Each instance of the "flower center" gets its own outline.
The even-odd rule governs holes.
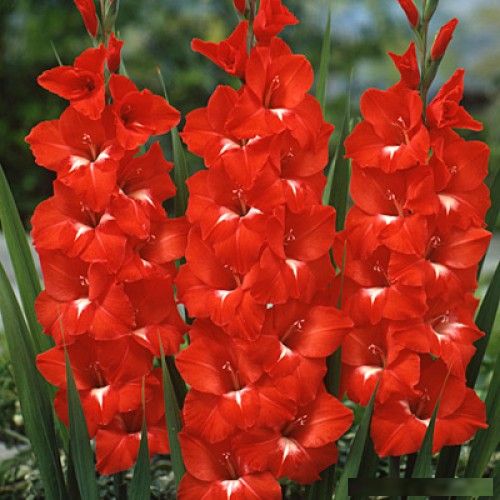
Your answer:
[[[222,370],[228,373],[231,379],[231,381],[233,385],[234,390],[237,391],[241,390],[241,387],[238,375],[238,373],[233,367],[230,361],[226,361],[222,366]]]

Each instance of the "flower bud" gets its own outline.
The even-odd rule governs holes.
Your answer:
[[[94,0],[74,0],[75,5],[79,11],[84,23],[87,30],[90,35],[94,38],[96,37],[98,29],[98,20]]]
[[[413,28],[417,27],[419,23],[419,13],[417,8],[415,5],[413,0],[398,0],[401,7],[404,11],[407,17],[410,24]]]
[[[246,9],[246,0],[233,0],[234,2],[235,8],[242,14],[244,14]]]
[[[110,72],[115,72],[119,69],[121,61],[121,50],[124,42],[116,37],[114,33],[112,32],[109,38],[107,50],[107,62],[108,68]]]
[[[434,14],[437,8],[439,1],[440,0],[428,0],[426,4],[424,15],[424,19],[426,22],[430,20]]]
[[[458,19],[454,18],[444,25],[441,28],[436,37],[433,45],[431,51],[431,60],[438,60],[442,58],[452,38],[455,29],[459,22]]]

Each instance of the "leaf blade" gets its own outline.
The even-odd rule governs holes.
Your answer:
[[[42,334],[42,330],[35,314],[34,303],[41,290],[40,282],[22,223],[14,199],[3,170],[0,164],[0,219],[19,290],[24,312],[37,354],[53,346],[50,338]]]
[[[326,100],[326,91],[327,83],[331,52],[331,9],[329,6],[326,24],[324,32],[322,45],[318,75],[318,80],[316,88],[316,96],[322,108],[323,112],[325,112]]]
[[[349,189],[350,171],[350,161],[345,159],[341,155],[344,142],[349,132],[351,119],[350,117],[351,95],[351,81],[349,81],[348,87],[346,107],[340,132],[334,155],[330,164],[327,175],[327,182],[323,194],[322,201],[324,205],[332,205],[336,210],[336,226],[337,230],[343,229],[345,220],[347,213],[347,206]]]
[[[174,166],[174,181],[177,189],[174,201],[174,212],[177,217],[184,215],[186,211],[188,195],[186,182],[189,176],[189,167],[187,162],[186,155],[179,136],[178,127],[174,127],[171,131]],[[168,94],[163,76],[159,67],[157,67],[157,71],[165,98],[168,100]]]
[[[374,406],[378,385],[377,383],[377,387],[372,395],[368,405],[365,410],[351,447],[344,469],[337,485],[334,498],[337,500],[346,500],[349,498],[348,493],[348,482],[349,478],[353,478],[358,476],[360,466],[363,456],[363,452],[365,448],[369,435],[370,424]]]
[[[185,472],[185,468],[182,455],[178,434],[182,427],[179,405],[169,371],[165,359],[163,345],[160,338],[160,344],[161,362],[163,385],[165,408],[165,412],[166,424],[169,438],[169,442],[172,465],[176,486],[178,486]]]
[[[464,477],[482,477],[490,459],[500,441],[500,355],[497,359],[494,371],[486,399],[486,404],[487,420],[490,426],[486,429],[480,429],[473,440],[465,472]]]
[[[137,459],[129,489],[129,500],[142,500],[150,496],[151,475],[149,447],[148,442],[148,435],[146,419],[145,386],[145,380],[143,377],[142,388],[142,403],[143,417],[141,431],[141,439]]]
[[[70,438],[69,443],[70,451],[74,467],[74,471],[82,499],[94,500],[99,499],[99,496],[95,473],[93,452],[92,451],[87,426],[80,399],[76,386],[67,351],[65,350],[66,375],[68,399],[69,429]]]
[[[29,332],[24,318],[4,268],[0,262],[0,311],[4,324],[4,330],[16,385],[27,434],[33,447],[44,486],[47,498],[64,500],[68,498],[60,461],[51,402],[47,385],[38,372],[35,363],[35,353],[32,338]]]
[[[134,469],[134,473],[129,488],[129,500],[144,500],[145,498],[149,498],[149,494],[151,481],[150,459],[149,455],[148,436],[145,418],[144,416],[141,432],[141,438],[137,461]]]

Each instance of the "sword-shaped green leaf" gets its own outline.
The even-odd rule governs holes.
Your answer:
[[[184,149],[182,145],[177,127],[174,127],[171,131],[174,166],[174,179],[177,191],[174,202],[175,212],[175,216],[181,216],[186,213],[188,195],[186,182],[189,176],[189,168]],[[168,96],[165,83],[160,69],[157,68],[158,75],[162,86],[165,97],[168,101]]]
[[[331,205],[335,207],[337,213],[336,222],[337,231],[343,229],[346,215],[349,189],[350,171],[350,162],[343,158],[343,144],[349,132],[350,126],[350,90],[351,84],[349,83],[348,93],[344,117],[334,155],[328,170],[327,181],[322,200],[324,205]]]
[[[472,443],[470,453],[465,472],[464,477],[473,478],[477,478],[482,477],[492,455],[500,442],[500,355],[497,359],[495,369],[490,384],[486,400],[486,404],[487,420],[490,427],[478,431]]]
[[[485,335],[475,343],[476,351],[467,369],[467,385],[474,388],[491,334],[499,304],[500,298],[500,264],[499,262],[476,317],[476,324],[480,330],[484,332]]]
[[[466,374],[467,378],[467,386],[474,388],[486,350],[488,344],[498,308],[500,297],[500,263],[499,263],[494,274],[476,317],[476,325],[486,334],[475,343],[476,351],[468,366]],[[451,446],[445,448],[441,451],[435,477],[454,477],[460,453],[461,446]]]
[[[31,443],[35,454],[45,490],[45,497],[52,500],[64,500],[68,498],[59,457],[59,452],[55,430],[52,406],[47,385],[37,370],[35,363],[36,356],[31,336],[9,280],[3,267],[0,262],[0,311],[3,321],[5,334],[14,377],[25,425],[27,435]]]
[[[175,481],[177,486],[185,472],[185,467],[183,461],[178,435],[181,430],[182,426],[179,406],[168,368],[165,360],[163,346],[160,338],[161,365],[163,378],[163,385],[165,408],[166,424],[168,432],[171,458]]]
[[[68,355],[66,350],[65,355],[68,405],[69,427],[69,433],[70,437],[69,444],[72,461],[80,493],[82,499],[89,500],[100,499],[98,489],[95,472],[94,457],[90,442],[88,431],[79,395],[76,386]]]
[[[323,37],[322,47],[320,59],[320,64],[318,74],[318,78],[316,86],[316,96],[324,113],[326,104],[326,92],[330,61],[331,49],[331,9],[329,6],[325,29]]]
[[[420,449],[417,455],[412,475],[413,478],[432,478],[433,474],[432,465],[432,452],[435,426],[439,405],[439,399],[438,399],[428,426]],[[420,496],[408,496],[408,500],[415,500],[425,498]]]
[[[348,482],[349,478],[354,478],[358,477],[361,462],[363,458],[363,453],[367,440],[369,437],[370,424],[373,411],[378,384],[377,387],[372,395],[368,405],[366,407],[358,429],[355,435],[344,469],[337,485],[334,498],[337,500],[346,500],[349,498],[348,493]]]
[[[149,450],[148,441],[148,435],[146,421],[145,396],[144,393],[144,380],[143,383],[142,393],[143,415],[143,419],[141,433],[141,438],[137,460],[135,465],[132,479],[129,488],[128,500],[144,500],[150,498],[151,475]]]
[[[491,185],[490,191],[491,205],[487,213],[486,218],[486,224],[487,228],[493,231],[500,211],[500,169],[496,174]],[[479,265],[478,274],[478,279],[481,274],[485,259],[483,258]]]
[[[35,300],[41,290],[40,282],[22,223],[11,191],[1,165],[0,166],[0,219],[11,261],[14,270],[24,312],[30,331],[36,353],[49,349],[53,344],[50,338],[42,334],[41,327],[37,320],[34,306]]]

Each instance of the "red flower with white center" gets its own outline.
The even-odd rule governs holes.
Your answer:
[[[108,475],[129,469],[136,461],[139,450],[143,420],[145,417],[147,432],[149,455],[169,453],[168,435],[165,423],[165,417],[161,382],[161,372],[155,371],[145,381],[145,416],[141,406],[134,410],[117,412],[112,421],[98,430],[96,436],[96,457],[97,461],[96,468],[101,474]],[[139,395],[142,387],[138,385],[136,391]]]
[[[161,355],[160,342],[163,347],[163,352],[167,355],[172,355],[178,352],[183,339],[183,335],[188,328],[181,318],[172,293],[172,280],[168,278],[153,278],[125,284],[125,291],[134,310],[135,324],[132,334],[137,342],[157,357]]]
[[[421,262],[416,257],[393,253],[382,247],[367,258],[353,257],[348,253],[345,268],[346,284],[345,282],[346,309],[357,324],[370,323],[375,326],[383,318],[394,320],[402,320],[419,317],[426,311],[426,295],[423,287],[425,280],[425,270]]]
[[[245,76],[245,86],[240,99],[230,115],[228,125],[237,134],[248,138],[279,133],[287,128],[295,126],[295,122],[293,110],[303,102],[313,82],[313,73],[311,65],[304,56],[292,54],[289,47],[282,40],[273,38],[269,47],[258,46],[252,49],[247,64]]]
[[[253,268],[248,275],[249,282],[253,297],[260,303],[282,304],[291,298],[307,297],[312,295],[317,286],[321,289],[322,280],[328,279],[324,266],[334,233],[334,211],[330,206],[312,205],[301,213],[278,212],[276,217],[270,220],[269,235],[269,246],[262,254],[259,265]],[[274,285],[269,286],[270,279]]]
[[[404,396],[413,393],[413,387],[418,383],[420,363],[419,356],[404,345],[393,343],[386,323],[380,323],[375,326],[362,326],[356,327],[346,337],[342,347],[342,385],[351,400],[363,405],[368,404],[378,382],[377,400],[384,401],[395,395]]]
[[[430,128],[440,130],[450,128],[470,129],[476,131],[482,130],[483,127],[481,123],[473,118],[460,104],[463,97],[464,89],[464,69],[458,69],[442,87],[428,106],[427,111],[427,118]]]
[[[66,392],[67,387],[65,359],[65,348],[67,350],[76,386],[79,393],[89,429],[90,437],[94,437],[97,431],[98,426],[108,424],[117,412],[120,406],[130,406],[130,402],[119,400],[128,397],[127,391],[122,391],[122,387],[129,382],[148,374],[151,370],[152,356],[146,351],[137,346],[131,337],[124,337],[112,342],[96,342],[86,336],[81,336],[72,344],[66,347],[55,347],[37,356],[37,367],[47,380],[62,391],[58,398],[61,405],[57,408],[63,411],[58,414],[64,422],[68,422]]]
[[[39,320],[46,332],[55,337],[57,343],[71,343],[71,336],[84,334],[88,330],[99,340],[113,339],[130,332],[133,322],[133,310],[121,284],[116,283],[113,277],[99,264],[90,265],[77,258],[69,258],[57,252],[40,252],[42,269],[45,282],[45,289],[37,299],[35,306]]]
[[[208,169],[222,165],[234,182],[245,188],[251,188],[255,179],[266,163],[273,152],[271,148],[271,138],[263,138],[259,136],[248,137],[235,131],[228,122],[231,111],[240,99],[238,92],[227,86],[218,86],[210,98],[207,107],[194,110],[186,116],[186,124],[181,135],[189,150],[196,155],[202,156]]]
[[[450,225],[449,218],[441,214],[429,228],[428,245],[424,256],[428,267],[428,286],[433,297],[440,292],[452,297],[460,296],[465,290],[476,287],[476,272],[475,267],[485,254],[491,240],[491,233],[480,227],[471,226],[464,230],[458,227]]]
[[[114,193],[110,202],[109,212],[116,220],[118,225],[123,232],[133,237],[144,239],[148,238],[151,233],[151,218],[155,216],[160,218],[164,211],[161,205],[166,199],[174,196],[176,190],[168,172],[174,167],[172,163],[165,160],[160,145],[156,141],[146,153],[140,156],[131,158],[127,155],[120,162],[117,172],[117,178],[118,192]]]
[[[208,42],[198,39],[193,39],[191,43],[191,47],[193,51],[198,52],[205,56],[229,74],[238,77],[244,77],[247,59],[247,50],[246,46],[248,29],[248,21],[241,21],[231,35],[225,40],[218,43]]]
[[[488,163],[491,149],[484,143],[479,141],[466,141],[458,136],[449,136],[439,149],[439,157],[436,152],[431,159],[430,164],[433,168],[436,188],[441,206],[444,210],[448,220],[465,229],[470,225],[483,226],[485,216],[490,204],[489,191],[484,182],[488,172]]]
[[[210,318],[216,325],[226,327],[232,332],[245,338],[256,338],[260,332],[264,320],[265,306],[257,303],[250,293],[245,277],[242,281],[242,276],[229,268],[218,259],[210,248],[195,231],[190,231],[186,252],[186,259],[188,263],[180,269],[176,282],[178,287],[179,298],[186,306],[191,316],[203,318]]]
[[[334,442],[350,428],[353,418],[352,411],[348,409],[332,396],[325,392],[319,393],[314,401],[307,405],[299,408],[293,418],[279,429],[275,430],[258,430],[243,436],[237,442],[237,448],[243,459],[249,466],[264,470],[268,469],[278,478],[286,477],[302,484],[307,484],[319,479],[319,473],[337,460],[337,450]]]
[[[106,60],[106,48],[102,45],[97,48],[89,48],[76,58],[73,66],[59,66],[46,71],[39,76],[37,81],[40,86],[61,97],[70,101],[70,105],[77,111],[93,120],[99,119],[105,107],[104,65]]]
[[[265,498],[271,500],[279,500],[281,496],[281,488],[278,482],[270,472],[263,472],[247,465],[234,445],[233,440],[227,440],[217,444],[209,444],[194,435],[182,431],[179,436],[187,472],[183,477],[179,486],[178,497],[187,500],[236,500]]]
[[[42,122],[33,128],[26,138],[35,157],[36,163],[56,172],[60,181],[73,189],[78,197],[93,210],[100,211],[107,205],[110,196],[116,187],[116,174],[117,162],[123,155],[123,150],[114,140],[115,132],[110,113],[106,110],[99,121],[90,120],[70,107],[64,111],[59,120],[54,120]]]
[[[296,301],[281,305],[277,305],[267,311],[261,339],[275,345],[274,349],[275,355],[267,365],[273,370],[281,371],[281,367],[285,368],[291,362],[294,366],[303,358],[319,359],[328,357],[339,347],[348,331],[353,325],[352,321],[342,312],[332,306],[308,304]]]
[[[118,273],[118,278],[123,281],[132,281],[154,277],[175,277],[175,261],[183,256],[186,245],[187,225],[184,217],[174,218],[168,218],[164,213],[158,212],[156,220],[151,219],[150,233],[146,240],[130,239],[124,263]]]
[[[443,360],[452,374],[462,378],[465,376],[465,370],[476,349],[473,344],[484,335],[474,323],[474,314],[477,307],[477,300],[470,294],[451,302],[442,297],[436,297],[429,301],[429,309],[422,320],[417,320],[413,322],[395,323],[389,327],[391,340],[396,344],[418,352],[429,353]]]
[[[299,20],[283,5],[282,0],[261,0],[259,10],[255,18],[254,25],[254,31],[258,41],[263,44],[269,43],[270,40],[281,32],[285,26],[298,24]]]
[[[246,429],[254,425],[259,412],[259,393],[255,384],[264,374],[263,366],[247,359],[244,348],[240,347],[238,341],[234,341],[218,328],[208,322],[196,323],[190,330],[191,345],[176,357],[176,364],[183,378],[192,388],[185,401],[184,412],[186,428],[191,431],[195,431],[210,441],[221,441],[237,428]],[[209,425],[198,427],[199,417],[191,407],[197,404],[196,400],[201,400],[211,416]]]
[[[179,122],[180,118],[179,112],[168,103],[164,98],[154,94],[147,90],[139,91],[133,82],[124,76],[113,74],[110,79],[109,85],[113,101],[113,109],[116,119],[116,137],[119,144],[126,150],[132,150],[142,145],[153,135],[158,135],[166,133]]]
[[[372,421],[371,433],[378,456],[396,456],[413,453],[419,450],[436,404],[440,398],[434,433],[433,453],[437,453],[444,446],[460,444],[470,439],[478,429],[486,428],[484,403],[479,399],[473,390],[465,386],[463,379],[450,375],[445,364],[440,360],[433,360],[428,356],[422,356],[421,361],[421,369],[420,380],[416,387],[417,395],[400,398],[396,397],[376,405]]]
[[[429,134],[422,121],[422,102],[418,92],[401,89],[392,89],[385,91],[374,89],[369,89],[362,95],[360,105],[364,121],[357,125],[345,142],[346,156],[364,167],[379,168],[383,171],[388,173],[413,167],[419,164],[427,164],[429,149]]]
[[[33,228],[32,237],[36,248],[44,250],[60,250],[70,257],[77,257],[84,250],[95,237],[96,230],[102,217],[101,213],[90,210],[75,195],[72,189],[57,180],[54,184],[54,196],[44,201],[37,207],[31,220]]]
[[[411,169],[388,174],[372,168],[366,170],[354,162],[352,171],[351,186],[351,195],[357,207],[349,213],[346,225],[349,229],[350,240],[355,247],[362,249],[363,257],[372,252],[382,243],[391,250],[407,254],[423,253],[425,242],[426,216],[437,214],[439,210],[439,200],[435,193],[433,173],[430,168],[422,166]]]
[[[215,254],[241,274],[248,272],[251,266],[257,262],[261,249],[267,238],[268,221],[275,208],[282,205],[284,200],[281,182],[276,173],[266,170],[258,175],[251,189],[245,189],[232,181],[221,167],[195,173],[187,182],[190,193],[190,201],[187,212],[187,218],[191,224],[199,224],[202,238],[213,245]]]

